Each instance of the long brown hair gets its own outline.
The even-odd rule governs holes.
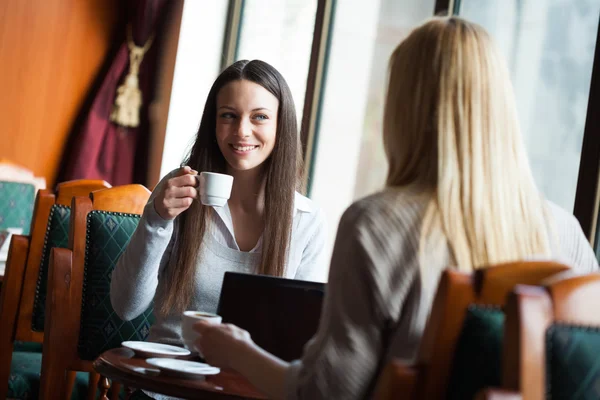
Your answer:
[[[485,30],[478,25],[456,17],[432,18],[414,31],[395,49],[390,61],[390,74],[384,120],[384,142],[390,166],[387,183],[389,187],[417,184],[434,192],[424,218],[421,244],[441,230],[451,249],[458,267],[468,271],[498,263],[522,259],[530,256],[550,254],[545,201],[535,185],[520,132],[514,96],[508,70],[500,53]]]
[[[262,258],[257,273],[278,276],[283,276],[287,260],[291,235],[295,192],[301,179],[302,156],[295,109],[291,91],[283,77],[274,67],[260,60],[240,60],[225,69],[217,78],[208,94],[200,125],[194,145],[182,164],[187,165],[196,170],[225,173],[227,163],[218,146],[216,138],[216,119],[217,95],[224,86],[233,81],[246,80],[259,84],[275,96],[279,102],[277,122],[276,140],[273,151],[263,166],[265,182],[265,220],[262,247]],[[193,294],[196,272],[203,241],[197,240],[207,235],[207,224],[212,210],[195,200],[191,207],[178,217],[177,241],[166,273],[169,281],[165,301],[160,307],[162,312],[183,311]]]

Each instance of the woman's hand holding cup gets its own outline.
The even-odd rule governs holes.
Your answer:
[[[216,325],[221,324],[222,318],[218,315],[213,313],[198,311],[185,311],[182,316],[182,337],[184,346],[191,351],[197,351],[202,358],[202,355],[197,347],[195,347],[195,343],[200,335],[194,328],[195,324],[201,321],[205,321],[207,323]]]
[[[196,187],[198,183],[196,176],[199,173],[188,166],[184,166],[178,170],[175,176],[168,179],[162,187],[157,195],[154,199],[154,206],[157,213],[165,220],[172,220],[191,206],[194,200],[198,198],[198,191]]]

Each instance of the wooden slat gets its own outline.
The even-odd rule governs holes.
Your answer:
[[[65,372],[68,353],[73,345],[77,343],[79,329],[75,324],[78,320],[71,317],[74,312],[71,301],[73,294],[78,288],[73,285],[73,253],[70,249],[55,248],[51,250],[50,262],[51,266],[48,279],[49,285],[48,297],[46,303],[45,337],[42,361],[42,372],[39,399],[48,400],[60,398],[65,398],[66,387]]]
[[[91,193],[90,196],[94,204],[94,209],[97,210],[142,214],[144,208],[148,201],[151,192],[142,185],[132,184],[130,185],[124,185],[113,188],[109,190],[98,190]]]
[[[17,315],[19,300],[21,296],[22,284],[26,263],[26,258],[29,245],[29,240],[27,236],[17,235],[13,235],[10,246],[5,274],[0,291],[0,394],[8,393],[8,383],[10,371],[10,358],[13,348],[15,328],[14,323]]]

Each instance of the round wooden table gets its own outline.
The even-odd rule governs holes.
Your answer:
[[[132,350],[125,348],[117,348],[105,352],[93,362],[93,367],[101,375],[111,380],[133,388],[141,389],[171,396],[193,399],[267,399],[242,376],[231,370],[222,370],[218,375],[208,376],[204,379],[185,379],[161,374],[157,374],[156,368],[147,363],[144,358],[136,358]]]

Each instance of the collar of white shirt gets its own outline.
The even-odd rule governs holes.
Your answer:
[[[234,232],[232,219],[230,210],[227,203],[224,207],[213,207],[216,215],[218,215],[226,227],[235,243],[235,236]],[[309,213],[313,210],[311,202],[308,198],[304,196],[297,192],[295,192],[294,207],[294,218],[298,212],[304,212]],[[259,240],[254,249],[251,250],[251,252],[260,251],[262,244],[262,234]],[[237,242],[236,245],[237,248]]]

